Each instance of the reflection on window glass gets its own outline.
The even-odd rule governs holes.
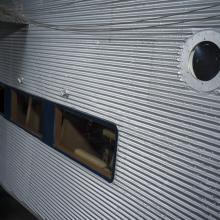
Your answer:
[[[57,108],[56,111],[56,119],[55,126],[56,124],[55,135],[55,143],[57,148],[70,156],[106,177],[111,179],[113,174],[114,164],[116,153],[116,149],[117,131],[116,126],[105,126],[90,119],[85,116],[78,116],[76,115]]]
[[[37,135],[40,135],[42,130],[42,104],[40,101],[29,95],[21,93],[14,91],[12,91],[12,106],[11,119],[23,127],[29,130],[33,133]]]
[[[0,113],[4,113],[4,87],[0,86]]]

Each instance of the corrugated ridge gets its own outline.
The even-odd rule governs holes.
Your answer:
[[[187,38],[197,31],[213,28],[219,32],[219,2],[214,0],[154,1],[103,1],[99,0],[85,1],[54,0],[44,2],[24,1],[24,14],[32,23],[29,27],[14,33],[0,41],[0,81],[30,93],[116,123],[119,131],[119,137],[115,179],[111,185],[91,172],[52,149],[10,123],[0,118],[0,137],[6,145],[0,152],[7,157],[2,156],[0,181],[32,210],[47,219],[209,219],[220,219],[220,212],[220,157],[220,136],[220,102],[218,93],[199,93],[190,88],[179,77],[179,66],[181,51]],[[64,87],[70,91],[69,99],[60,98],[60,92]],[[24,79],[24,84],[18,87],[17,80],[21,75]]]

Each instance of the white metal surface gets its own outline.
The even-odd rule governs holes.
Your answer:
[[[54,150],[4,119],[0,117],[0,160],[0,175],[3,186],[31,209],[45,219],[137,219],[220,219],[220,93],[200,93],[192,89],[179,78],[181,52],[186,40],[196,32],[206,29],[220,31],[219,0],[186,0],[182,1],[172,0],[149,1],[143,0],[112,1],[108,0],[78,1],[61,0],[33,1],[23,1],[24,15],[31,21],[31,25],[0,40],[0,81],[28,92],[110,121],[117,124],[119,131],[119,138],[115,180],[111,185],[83,167]],[[64,89],[69,91],[69,99],[62,98],[59,92]],[[23,77],[23,82],[20,86],[17,82],[17,77]]]

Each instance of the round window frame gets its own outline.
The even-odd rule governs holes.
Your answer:
[[[218,46],[220,49],[220,33],[212,30],[204,30],[206,31],[201,31],[197,33],[187,40],[184,46],[182,53],[181,66],[181,70],[180,72],[183,79],[190,87],[195,89],[195,90],[203,92],[207,92],[215,90],[220,86],[220,70],[215,77],[208,81],[199,80],[195,75],[192,64],[193,52],[196,46],[200,43],[204,41],[208,41],[212,42]]]

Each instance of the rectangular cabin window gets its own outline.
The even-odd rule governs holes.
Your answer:
[[[12,90],[11,103],[11,109],[12,107],[11,114],[11,120],[18,124],[22,127],[28,130],[32,133],[40,137],[41,137],[42,129],[42,102],[32,96]]]
[[[116,153],[117,131],[116,126],[109,123],[110,126],[104,123],[100,123],[86,116],[74,114],[57,107],[55,111],[55,147],[69,156],[97,172],[108,179],[112,179],[113,177]]]
[[[0,113],[3,114],[4,112],[4,104],[5,100],[4,95],[5,97],[5,92],[4,87],[0,86]]]

